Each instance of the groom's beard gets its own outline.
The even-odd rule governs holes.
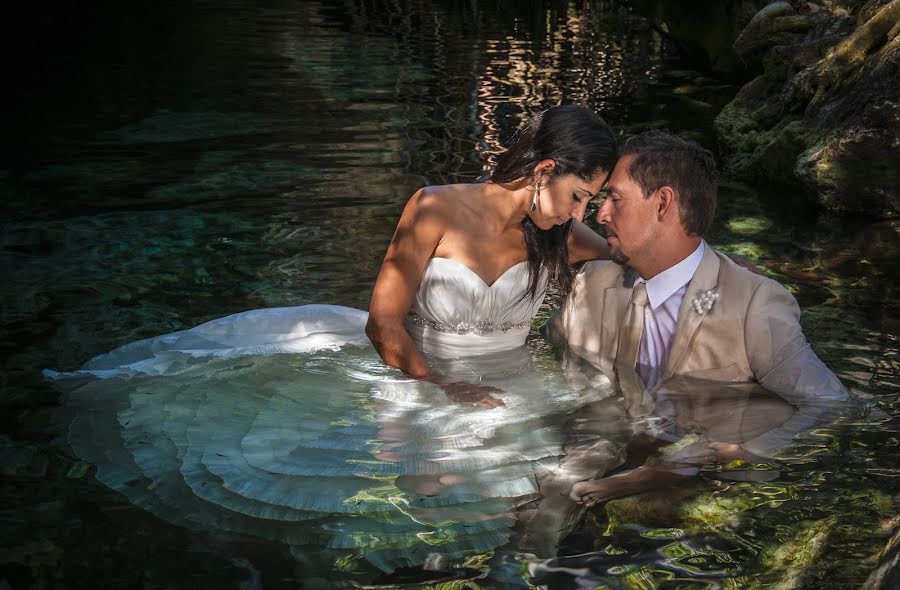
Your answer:
[[[614,262],[620,265],[626,265],[630,259],[630,258],[619,250],[614,250],[610,249],[610,259]]]
[[[621,265],[626,265],[630,259],[627,255],[623,253],[620,247],[616,247],[610,246],[610,259],[614,262]]]
[[[621,265],[626,265],[630,258],[622,252],[620,247],[614,247],[609,244],[610,256],[610,260]],[[619,243],[618,235],[607,227],[606,228],[606,236],[608,241],[610,237],[615,237]]]

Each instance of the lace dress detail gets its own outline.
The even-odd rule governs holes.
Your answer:
[[[473,324],[461,322],[453,326],[443,324],[423,317],[414,312],[411,312],[407,315],[412,323],[424,327],[429,327],[440,332],[453,333],[461,335],[468,334],[484,335],[499,331],[506,332],[512,329],[521,329],[530,327],[530,322],[513,323],[507,322],[496,324],[487,321],[477,322]]]

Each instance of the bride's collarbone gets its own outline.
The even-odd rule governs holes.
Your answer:
[[[497,223],[487,219],[473,215],[465,215],[466,219],[447,228],[431,257],[449,259],[464,265],[488,284],[492,283],[515,265],[528,259],[527,253],[521,228],[499,227]]]

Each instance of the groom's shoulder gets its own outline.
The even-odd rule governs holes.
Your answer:
[[[612,285],[621,280],[625,267],[609,260],[594,260],[584,263],[578,271],[576,277],[576,281],[586,283],[596,284],[597,283],[603,284],[608,283]]]
[[[784,300],[789,303],[795,300],[787,289],[776,280],[749,270],[737,263],[721,251],[713,250],[719,261],[719,272],[718,283],[721,288],[728,289],[734,296],[739,294],[748,300],[755,297],[759,298]]]
[[[761,275],[742,266],[737,263],[725,253],[715,249],[711,249],[718,259],[719,265],[719,280],[738,283],[745,285],[759,285],[766,281],[772,281],[768,277]]]

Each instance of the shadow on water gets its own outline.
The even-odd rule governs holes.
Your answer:
[[[598,110],[622,133],[662,126],[713,146],[712,118],[736,89],[692,70],[626,2],[466,2],[350,0],[344,2],[202,2],[74,9],[21,17],[23,32],[44,42],[9,54],[12,83],[4,92],[0,170],[0,258],[7,278],[0,287],[4,395],[0,441],[3,507],[0,577],[11,587],[131,587],[254,587],[328,586],[328,572],[308,573],[317,548],[293,556],[286,545],[249,539],[223,539],[164,522],[98,482],[94,468],[59,449],[62,433],[53,418],[60,399],[40,375],[46,366],[71,371],[93,356],[134,340],[181,329],[244,309],[323,302],[366,308],[378,266],[404,202],[420,185],[473,180],[488,170],[491,157],[527,115],[560,102],[582,102]],[[614,501],[593,511],[564,543],[558,560],[530,562],[513,554],[475,554],[450,574],[414,569],[357,578],[384,584],[502,587],[504,575],[555,587],[601,586],[634,588],[779,586],[856,587],[866,578],[896,522],[900,442],[894,430],[863,421],[849,428],[820,430],[803,440],[774,482],[733,482],[707,469],[682,490]],[[897,288],[900,225],[815,212],[789,194],[771,194],[726,179],[710,243],[749,258],[794,292],[804,309],[802,323],[815,350],[855,392],[895,416],[900,413]],[[360,562],[336,555],[335,577],[350,583]],[[538,363],[553,363],[550,353],[537,347]],[[539,316],[545,318],[557,299],[551,296]]]

